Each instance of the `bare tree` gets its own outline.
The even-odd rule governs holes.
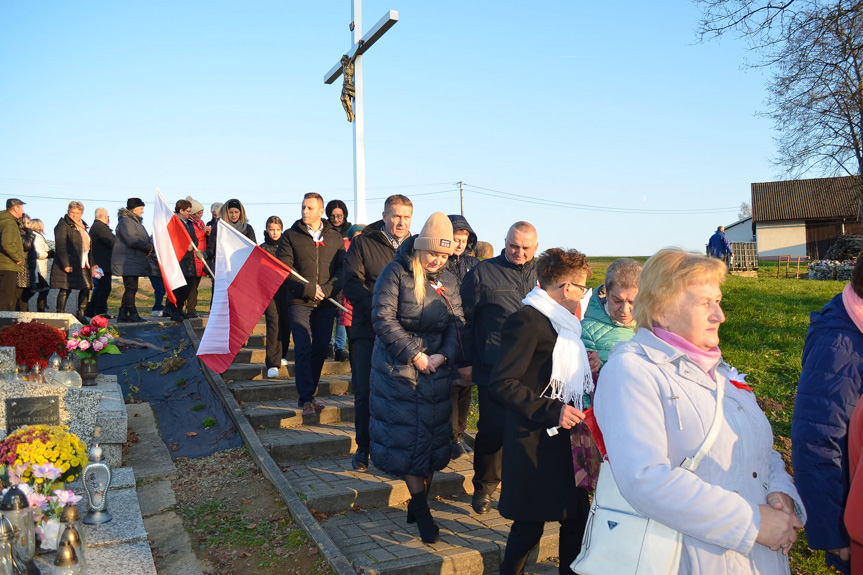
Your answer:
[[[738,219],[741,220],[752,216],[751,205],[746,202],[741,202],[738,212]]]
[[[811,173],[852,175],[860,178],[863,197],[863,0],[696,0],[704,9],[699,31],[702,39],[717,37],[730,32],[745,39],[756,59],[747,65],[769,67],[774,73],[769,83],[766,116],[772,119],[778,134],[776,163],[784,168],[789,177],[797,178]]]

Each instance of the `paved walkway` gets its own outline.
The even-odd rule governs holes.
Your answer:
[[[306,525],[292,508],[295,517],[316,540],[338,573],[345,558],[357,573],[401,575],[497,573],[511,522],[498,515],[495,503],[491,512],[479,516],[471,510],[473,464],[470,455],[454,461],[444,470],[435,474],[431,492],[431,510],[441,529],[441,542],[430,546],[421,542],[417,527],[406,523],[406,503],[410,496],[403,481],[383,473],[371,465],[367,473],[354,472],[350,463],[354,449],[353,404],[347,363],[326,362],[317,398],[328,407],[318,416],[303,418],[296,404],[297,397],[291,364],[274,379],[267,379],[263,363],[249,361],[261,357],[252,351],[265,345],[263,325],[259,323],[238,361],[220,377],[209,374],[214,385],[229,390],[232,397],[223,401],[240,406],[232,410],[241,428],[245,423],[266,460],[258,464],[280,470],[287,502],[301,501],[315,525]],[[557,555],[558,524],[548,524],[543,539],[528,562],[528,573],[557,573],[557,564],[551,560]],[[198,336],[202,333],[206,320],[191,320]]]

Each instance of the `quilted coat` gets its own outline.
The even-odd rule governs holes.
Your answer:
[[[863,335],[850,318],[844,307],[841,294],[837,294],[820,312],[812,312],[802,358],[802,370],[798,384],[791,432],[792,446],[792,460],[798,490],[810,514],[805,527],[808,544],[815,549],[834,549],[848,547],[849,540],[842,521],[842,515],[849,488],[849,464],[847,448],[848,425],[853,411],[863,391]],[[833,555],[827,554],[828,563],[833,562]]]
[[[111,263],[113,276],[136,276],[141,277],[151,275],[148,260],[148,255],[153,249],[152,243],[142,223],[142,218],[130,210],[120,208],[118,214],[118,222],[116,228],[116,241],[113,248]]]
[[[410,256],[415,238],[408,238],[398,250],[394,261],[386,266],[376,281],[372,305],[372,321],[376,337],[373,351],[370,390],[370,415],[371,457],[378,468],[390,474],[425,476],[446,466],[450,459],[452,435],[450,369],[458,351],[457,330],[463,327],[463,317],[456,279],[450,272],[442,271],[435,275],[445,289],[444,295],[451,305],[428,284],[422,302],[416,302]],[[423,374],[414,367],[412,360],[421,350],[429,355],[441,353],[451,361],[441,366],[432,374]]]
[[[635,335],[635,328],[627,327],[610,317],[604,307],[607,296],[604,284],[594,290],[582,323],[582,339],[587,351],[597,351],[602,365],[607,361],[609,353],[616,343],[620,341],[627,341]]]

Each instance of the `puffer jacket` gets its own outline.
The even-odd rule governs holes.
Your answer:
[[[195,264],[196,257],[192,251],[186,251],[179,263],[183,275],[187,280],[195,278],[197,275],[196,262]],[[191,240],[195,243],[196,237],[196,232],[191,219],[181,220]]]
[[[421,350],[429,355],[439,353],[451,359],[458,353],[457,331],[461,326],[463,318],[455,277],[445,270],[436,274],[445,289],[444,295],[451,305],[428,284],[422,302],[416,302],[410,259],[414,238],[410,238],[402,244],[394,260],[384,268],[375,285],[372,315],[376,338],[373,350],[369,405],[370,409],[371,456],[378,468],[389,474],[427,476],[433,471],[443,469],[450,460],[452,435],[451,416],[451,362],[444,364],[432,374],[419,373],[411,361]]]
[[[581,323],[582,327],[582,340],[587,351],[594,351],[598,353],[601,364],[605,364],[608,358],[609,353],[616,343],[629,340],[635,335],[634,327],[628,327],[611,318],[605,310],[607,296],[604,284],[594,290],[583,319]]]
[[[153,245],[142,223],[142,218],[122,207],[118,212],[118,222],[116,228],[116,241],[113,248],[111,262],[113,276],[133,276],[144,277],[150,275],[149,266],[147,256],[153,249]]]
[[[82,290],[87,290],[92,288],[91,270],[92,266],[92,251],[82,255],[83,247],[83,240],[73,220],[67,215],[60,219],[54,229],[55,245],[55,255],[51,271],[50,284],[51,289]],[[82,267],[83,258],[87,259],[87,268]],[[65,267],[72,267],[72,272],[65,272]],[[87,223],[81,221],[85,228]]]
[[[29,262],[31,251],[32,253],[35,237],[35,232],[24,226],[22,220],[19,220],[19,230],[25,255],[25,261]],[[31,276],[28,265],[22,265],[18,271],[17,284],[17,288],[27,288],[31,286]]]
[[[320,285],[321,289],[326,297],[335,299],[341,289],[341,275],[345,252],[342,236],[322,219],[322,243],[316,244],[302,220],[297,220],[282,236],[275,256],[306,279],[309,283],[304,283],[291,274],[287,279],[289,305],[303,305],[311,307],[324,306],[334,306],[329,300],[315,301],[316,285]]]
[[[455,275],[460,286],[469,271],[478,264],[480,260],[473,255],[477,240],[477,236],[472,229],[466,219],[460,215],[450,215],[448,216],[453,226],[453,232],[462,231],[467,231],[469,235],[465,251],[459,256],[453,255],[449,257],[446,265],[446,269]]]
[[[810,513],[805,527],[808,544],[812,549],[837,549],[849,546],[848,535],[843,525],[842,515],[849,488],[849,461],[847,449],[847,433],[851,415],[863,391],[863,335],[850,318],[842,301],[842,295],[838,294],[819,312],[812,313],[802,356],[802,370],[798,384],[791,431],[793,465],[796,484],[806,507]],[[830,563],[834,556],[829,553],[827,558]]]
[[[360,339],[369,340],[374,339],[375,335],[372,326],[372,296],[378,276],[389,263],[393,261],[396,251],[383,232],[384,222],[380,220],[365,227],[361,234],[355,237],[345,257],[343,273],[343,293],[353,306],[350,338],[353,342]]]
[[[507,260],[503,250],[499,256],[480,262],[469,272],[461,286],[460,293],[464,309],[465,327],[462,337],[464,348],[465,358],[459,366],[473,366],[473,381],[478,385],[488,385],[491,372],[499,356],[502,326],[507,317],[522,307],[522,300],[537,284],[535,265],[533,260],[522,265],[513,264]]]
[[[18,271],[25,261],[24,252],[18,227],[18,219],[16,218],[5,209],[0,212],[0,271]]]

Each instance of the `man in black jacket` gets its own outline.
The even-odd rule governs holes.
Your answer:
[[[109,226],[109,216],[106,208],[96,208],[94,222],[90,229],[89,233],[91,240],[91,249],[95,263],[102,271],[104,275],[100,278],[94,278],[95,287],[91,298],[85,311],[85,315],[89,317],[102,314],[108,316],[107,301],[110,296],[112,285],[111,261],[113,248],[116,238]]]
[[[362,471],[367,470],[369,457],[369,401],[371,362],[375,334],[372,325],[372,296],[377,278],[387,264],[393,261],[397,249],[405,239],[409,237],[413,206],[411,201],[403,195],[392,195],[385,201],[383,219],[367,226],[360,235],[355,237],[345,258],[344,275],[344,294],[353,306],[350,338],[353,351],[352,378],[355,403],[355,424],[357,449],[352,462],[355,470]]]
[[[337,309],[327,298],[335,298],[341,288],[341,275],[345,252],[341,235],[322,219],[324,212],[323,198],[318,193],[306,193],[302,205],[302,218],[283,234],[275,256],[306,279],[309,283],[303,283],[291,274],[286,281],[288,289],[288,309],[294,346],[295,378],[299,406],[303,408],[302,416],[306,417],[313,416],[325,407],[314,398],[320,377]]]
[[[502,326],[507,317],[522,307],[522,300],[537,284],[534,259],[538,246],[536,229],[528,222],[520,221],[511,226],[506,237],[504,250],[496,257],[480,262],[469,272],[461,286],[461,295],[465,321],[462,337],[465,359],[460,363],[459,374],[465,381],[476,383],[478,387],[479,413],[474,459],[474,492],[472,504],[474,510],[481,514],[489,511],[492,495],[500,483],[503,431],[506,409],[490,397],[489,388],[491,371],[498,359]]]

